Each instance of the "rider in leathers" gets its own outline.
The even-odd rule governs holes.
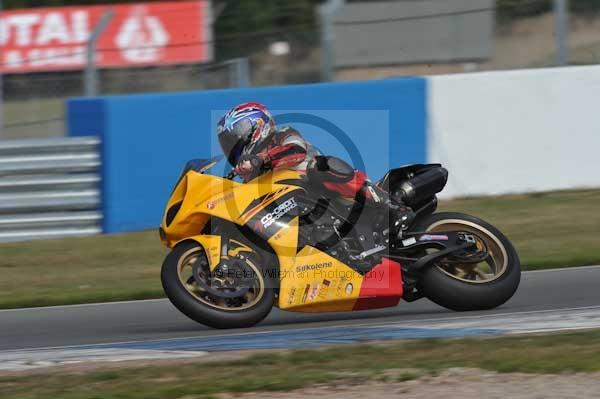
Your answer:
[[[391,227],[396,232],[407,228],[414,217],[412,210],[391,200],[387,192],[367,180],[363,172],[354,170],[341,159],[330,157],[324,157],[292,127],[285,127],[278,130],[271,114],[263,104],[251,102],[238,105],[227,112],[218,123],[217,132],[222,149],[231,164],[235,166],[234,171],[246,182],[253,179],[266,169],[286,168],[306,173],[307,169],[317,170],[316,165],[339,165],[339,168],[325,166],[326,170],[320,172],[337,176],[349,173],[346,179],[349,185],[357,186],[359,191],[372,205],[387,208],[395,221]],[[342,188],[341,193],[348,192]]]

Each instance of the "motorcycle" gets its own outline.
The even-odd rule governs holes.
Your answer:
[[[350,199],[328,189],[326,184],[311,181],[306,175],[292,170],[270,170],[247,183],[235,182],[233,173],[223,177],[206,174],[222,157],[190,161],[184,169],[168,201],[159,233],[162,243],[171,249],[162,266],[161,279],[165,293],[176,308],[193,320],[217,328],[249,327],[263,320],[275,305],[285,311],[312,312],[334,312],[363,310],[396,306],[402,300],[411,302],[425,297],[446,308],[458,311],[491,309],[501,305],[513,296],[519,284],[521,272],[519,258],[512,244],[497,228],[477,217],[455,212],[437,212],[437,195],[445,186],[449,173],[439,164],[414,164],[391,170],[376,184],[396,200],[412,208],[417,216],[408,228],[397,231],[390,227],[396,223],[387,212],[371,207],[358,197]]]

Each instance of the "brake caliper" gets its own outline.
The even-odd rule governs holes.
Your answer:
[[[462,263],[479,263],[484,261],[488,258],[489,254],[485,245],[482,241],[478,241],[475,235],[462,232],[457,234],[458,238],[458,243],[470,244],[464,249],[453,253],[447,258]],[[479,249],[478,242],[482,242],[482,248]]]

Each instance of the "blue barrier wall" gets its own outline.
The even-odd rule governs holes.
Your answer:
[[[297,128],[324,153],[341,156],[360,168],[364,166],[373,179],[379,178],[391,167],[406,163],[426,161],[426,82],[421,77],[378,81],[301,85],[253,89],[236,89],[183,93],[101,97],[92,99],[75,98],[68,101],[69,134],[73,136],[99,134],[102,140],[102,194],[105,232],[110,233],[153,228],[159,225],[166,200],[185,161],[192,158],[206,158],[219,152],[215,134],[215,124],[222,113],[235,104],[247,101],[259,101],[272,109],[279,124],[289,124]],[[226,165],[221,165],[214,173],[223,171]]]

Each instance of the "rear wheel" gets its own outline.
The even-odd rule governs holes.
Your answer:
[[[420,281],[420,288],[427,298],[444,307],[459,311],[491,309],[501,305],[512,297],[519,285],[521,271],[519,258],[512,244],[498,229],[481,219],[461,213],[442,212],[426,216],[414,225],[414,231],[441,232],[463,232],[472,235],[475,239],[479,251],[485,251],[489,254],[486,259],[478,263],[461,263],[451,259],[444,258],[426,270]]]
[[[238,253],[227,262],[227,267],[211,272],[208,267],[208,262],[203,248],[195,242],[185,242],[176,246],[166,258],[162,266],[161,279],[164,291],[172,303],[183,313],[197,322],[216,328],[236,328],[252,326],[266,317],[272,308],[274,300],[274,287],[272,273],[266,273],[260,265],[260,259],[255,252]]]

